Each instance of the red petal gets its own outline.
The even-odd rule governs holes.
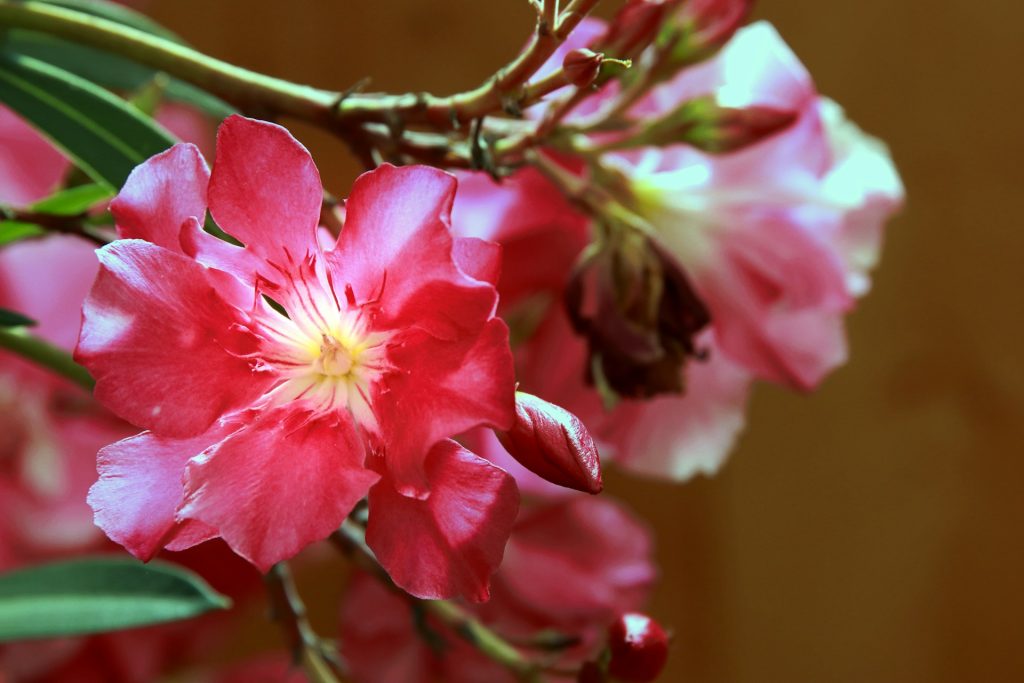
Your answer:
[[[70,162],[45,138],[7,107],[0,106],[0,201],[21,206],[43,199],[57,188],[70,166]]]
[[[619,611],[636,608],[643,604],[653,586],[656,573],[652,560],[653,543],[649,530],[621,506],[605,498],[577,497],[569,501],[533,509],[521,517],[510,540],[502,569],[495,582],[495,601],[500,596],[555,624],[564,626],[608,619]]]
[[[286,251],[295,259],[302,259],[308,251],[317,250],[316,234],[323,197],[323,190],[319,174],[307,150],[285,129],[275,124],[234,115],[226,119],[218,131],[215,163],[209,187],[210,210],[219,226],[259,255],[284,264]]]
[[[408,494],[425,494],[427,487],[422,469],[424,457],[429,449],[440,441],[480,425],[508,429],[514,420],[514,372],[506,325],[498,318],[489,321],[477,336],[451,341],[437,339],[421,332],[407,334],[389,352],[389,361],[403,371],[389,375],[372,401],[383,431],[387,464],[399,488]]]
[[[183,475],[187,462],[208,447],[224,438],[230,430],[219,426],[211,431],[189,439],[166,439],[147,431],[100,449],[96,466],[101,476],[89,491],[88,502],[95,514],[95,522],[113,540],[143,561],[151,559],[161,548],[175,524],[175,513],[183,498]]]
[[[346,204],[346,220],[336,249],[328,254],[336,286],[351,284],[358,301],[379,300],[381,313],[375,325],[384,328],[399,328],[414,325],[438,337],[452,338],[467,330],[474,330],[491,315],[496,301],[494,287],[464,274],[453,258],[453,239],[449,228],[450,214],[456,183],[452,175],[428,167],[414,166],[398,168],[386,164],[359,177]]]
[[[164,152],[151,157],[132,171],[120,192],[110,205],[120,237],[143,239],[173,251],[180,252],[179,236],[183,223],[192,216],[203,223],[206,213],[206,196],[210,172],[197,146],[180,142]]]
[[[453,250],[453,258],[460,268],[468,275],[477,280],[497,286],[501,272],[501,246],[495,242],[472,237],[462,237],[454,239]]]
[[[561,407],[524,392],[516,392],[516,421],[511,429],[499,435],[506,450],[523,466],[552,483],[592,494],[602,491],[601,464],[597,449],[587,429],[578,417]]]
[[[179,518],[194,518],[218,529],[221,537],[239,554],[265,572],[275,563],[292,557],[307,545],[325,538],[336,529],[379,476],[363,467],[363,446],[350,420],[335,423],[324,420],[308,421],[309,416],[288,405],[255,415],[251,423],[188,464],[185,481],[185,502],[179,512]]]
[[[444,441],[433,448],[427,458],[425,468],[431,494],[424,501],[399,494],[388,477],[370,491],[370,512],[366,535],[367,542],[396,584],[414,596],[426,599],[438,599],[463,595],[474,601],[485,601],[489,595],[489,578],[501,562],[503,551],[518,510],[519,494],[512,477],[451,441]]]
[[[248,361],[229,352],[249,340],[231,327],[242,315],[219,296],[208,270],[191,259],[140,240],[120,240],[97,251],[102,267],[83,308],[83,326],[75,358],[97,378],[96,396],[104,405],[135,425],[155,431],[162,436],[187,437],[202,433],[221,415],[247,405],[264,392],[270,379],[255,374]]]

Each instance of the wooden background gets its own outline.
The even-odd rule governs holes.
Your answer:
[[[1023,145],[1020,77],[1024,58],[1021,5],[987,0],[966,3],[911,0],[776,0],[763,2],[757,14],[772,20],[814,74],[821,91],[843,103],[856,122],[889,142],[909,190],[908,210],[892,224],[875,289],[849,321],[853,360],[810,398],[763,386],[755,393],[747,435],[721,476],[679,487],[612,476],[609,487],[654,522],[664,578],[651,610],[677,631],[668,681],[694,683],[943,683],[1024,681],[1024,466],[1021,443],[1024,226],[1020,218]],[[323,86],[344,88],[369,74],[378,89],[453,91],[474,85],[512,55],[531,28],[531,13],[525,0],[290,0],[153,0],[149,12],[204,50],[248,67]],[[330,190],[343,195],[357,168],[340,144],[306,128],[295,132],[313,151]]]

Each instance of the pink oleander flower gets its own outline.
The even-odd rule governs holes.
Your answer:
[[[544,307],[536,302],[557,302],[565,278],[586,242],[579,225],[583,219],[564,202],[546,195],[523,212],[523,183],[544,183],[530,170],[499,186],[481,176],[462,183],[454,214],[456,231],[505,243],[505,273],[528,268],[531,261],[516,262],[514,245],[525,240],[565,245],[549,251],[544,271],[552,274],[531,287],[502,288],[502,312],[525,342],[516,352],[522,389],[559,404],[581,417],[601,446],[602,454],[637,472],[676,479],[717,471],[742,427],[744,409],[752,380],[762,379],[809,391],[847,358],[843,318],[869,286],[868,272],[877,260],[884,223],[902,202],[903,189],[885,146],[846,120],[836,104],[818,95],[807,72],[770,25],[761,23],[740,30],[713,60],[682,71],[677,78],[660,86],[630,111],[639,118],[657,115],[693,98],[712,96],[723,106],[762,106],[796,113],[791,127],[735,153],[713,155],[682,145],[605,154],[604,163],[619,169],[626,191],[621,200],[647,224],[654,239],[677,262],[710,313],[710,327],[695,338],[695,347],[707,351],[707,360],[687,363],[684,395],[662,395],[647,401],[623,400],[613,411],[604,410],[596,392],[581,390],[588,363],[586,345],[574,335],[558,303]],[[473,221],[483,205],[494,206],[494,215],[484,224]],[[597,110],[599,105],[584,102],[581,109]]]
[[[497,246],[474,239],[452,239],[448,218],[457,183],[451,175],[425,167],[382,167],[357,179],[346,207],[344,229],[335,244],[318,232],[323,187],[309,153],[280,126],[233,116],[220,127],[212,175],[195,146],[179,144],[136,168],[111,206],[121,239],[99,250],[100,272],[85,305],[77,357],[97,379],[96,397],[116,413],[147,431],[101,450],[98,479],[89,496],[99,527],[135,555],[146,560],[161,548],[180,549],[217,536],[263,571],[334,531],[359,500],[368,496],[370,513],[366,539],[397,584],[419,597],[465,596],[486,599],[489,575],[497,566],[519,502],[513,478],[449,439],[480,424],[508,429],[514,417],[512,365],[505,324],[495,316]],[[207,203],[218,226],[246,246],[237,247],[203,232]]]
[[[578,665],[602,646],[606,629],[620,613],[638,609],[647,599],[656,573],[652,559],[652,542],[648,530],[621,506],[607,498],[578,497],[558,503],[524,507],[510,539],[501,571],[494,576],[492,600],[471,609],[482,622],[512,642],[521,642],[543,630],[579,638],[580,642],[563,653],[560,661],[567,666]],[[429,618],[418,624],[406,600],[385,588],[374,577],[359,573],[348,589],[341,610],[340,643],[355,683],[426,683],[440,679],[449,683],[503,683],[515,680],[509,673],[440,624]]]

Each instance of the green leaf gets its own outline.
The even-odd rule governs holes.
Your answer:
[[[226,609],[231,601],[216,592],[196,574],[171,564],[155,561],[147,565],[129,558],[110,556],[79,559],[38,566],[0,575],[0,642],[95,633],[188,619],[216,609]]]
[[[39,236],[45,234],[45,229],[35,224],[21,221],[8,220],[0,221],[0,246],[20,240],[29,237]]]
[[[153,155],[166,149],[176,142],[172,136],[129,104],[103,89],[71,73],[29,57],[14,55],[0,55],[0,101],[14,110],[66,152],[84,172],[97,182],[114,189],[120,188],[133,168]]]
[[[19,29],[8,31],[1,40],[7,51],[36,58],[110,89],[128,92],[136,91],[152,81],[161,72],[122,57],[39,33]],[[184,45],[180,37],[138,12],[117,4],[95,0],[47,0],[47,3],[113,21]],[[189,104],[220,120],[235,112],[234,108],[213,95],[177,79],[169,79],[164,93],[167,99]]]
[[[35,321],[22,314],[2,308],[0,308],[0,327],[28,327],[36,325]]]
[[[31,211],[62,216],[72,216],[84,213],[99,203],[112,198],[113,194],[109,188],[100,184],[87,184],[59,191],[29,207]]]

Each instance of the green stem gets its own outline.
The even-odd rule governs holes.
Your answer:
[[[0,0],[0,26],[37,31],[126,57],[202,88],[243,109],[267,110],[322,124],[330,122],[342,94],[297,84],[251,71],[208,56],[190,48],[112,21],[41,2]]]
[[[451,629],[484,655],[504,667],[525,683],[535,683],[540,681],[541,666],[527,658],[513,646],[470,614],[461,606],[449,600],[422,600],[409,595],[393,583],[376,559],[371,549],[365,543],[365,529],[350,520],[346,520],[340,529],[332,535],[332,541],[347,554],[364,570],[375,576],[387,587],[411,601]]]
[[[0,328],[0,348],[6,349],[54,372],[76,383],[86,390],[91,392],[94,387],[95,382],[86,369],[76,363],[66,351],[49,343],[42,339],[31,334],[23,328]]]

